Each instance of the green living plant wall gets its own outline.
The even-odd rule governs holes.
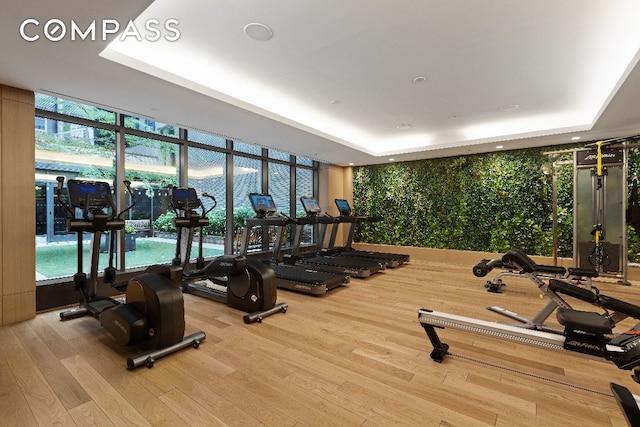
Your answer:
[[[576,147],[557,146],[531,149],[380,165],[358,167],[354,168],[354,211],[358,214],[383,216],[383,222],[359,224],[354,240],[358,242],[503,253],[511,248],[520,248],[529,254],[550,256],[552,252],[552,190],[551,177],[542,173],[541,166],[550,161],[544,152]],[[573,199],[572,166],[560,167],[558,178],[559,257],[572,257]],[[632,262],[640,252],[640,240],[631,232],[629,240],[629,253]],[[637,152],[631,150],[629,179],[637,174]]]

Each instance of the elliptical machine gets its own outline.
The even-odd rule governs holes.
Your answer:
[[[145,365],[150,369],[157,359],[191,346],[197,348],[206,337],[203,331],[184,337],[185,326],[183,297],[179,287],[170,281],[168,268],[165,274],[161,274],[161,269],[154,267],[121,285],[115,284],[115,269],[113,259],[116,231],[124,229],[125,223],[121,216],[135,205],[135,197],[131,191],[129,181],[123,182],[134,202],[118,214],[111,195],[111,188],[108,183],[96,181],[69,180],[67,184],[69,199],[67,204],[61,198],[65,177],[59,176],[56,196],[68,214],[67,231],[77,233],[77,272],[73,277],[76,288],[80,294],[79,307],[59,313],[62,321],[90,315],[100,320],[102,326],[109,331],[120,345],[127,346],[134,345],[148,351],[127,359],[127,368],[132,369]],[[126,288],[126,299],[124,303],[112,298],[98,295],[98,268],[101,234],[109,230],[109,265],[103,274],[103,282],[111,284],[119,290]],[[91,259],[89,277],[83,270],[83,232],[91,233],[90,253]],[[81,218],[76,216],[77,209],[82,211]]]
[[[209,224],[208,214],[218,205],[214,197],[203,192],[203,196],[209,198],[213,203],[212,208],[206,209],[194,188],[170,187],[170,205],[176,214],[173,223],[177,230],[176,253],[172,263],[182,268],[183,291],[224,303],[233,308],[241,310],[248,313],[242,317],[245,323],[262,322],[263,318],[280,312],[285,313],[289,306],[285,303],[276,303],[277,295],[277,282],[273,269],[261,262],[247,259],[244,255],[220,255],[205,265],[203,254],[203,228]],[[195,269],[191,269],[189,263],[195,228],[199,228],[198,256]]]

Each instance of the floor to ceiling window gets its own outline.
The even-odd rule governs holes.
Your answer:
[[[262,161],[259,159],[247,157],[240,155],[233,155],[233,214],[234,252],[239,252],[241,243],[240,240],[245,219],[254,216],[254,212],[251,205],[249,197],[249,193],[262,193]],[[253,233],[248,250],[253,251],[262,250],[261,239],[261,235],[256,228]]]
[[[137,267],[171,262],[174,256],[175,243],[172,236],[165,236],[161,241],[160,236],[154,236],[153,223],[162,215],[169,211],[167,185],[178,185],[178,145],[170,142],[133,135],[125,135],[125,157],[124,161],[125,173],[125,178],[131,182],[131,187],[135,197],[135,205],[126,214],[126,220],[125,233],[132,236],[135,242],[125,253],[126,267]]]
[[[77,271],[76,256],[76,234],[66,232],[67,214],[57,197],[58,177],[64,177],[64,187],[61,193],[62,201],[67,202],[66,193],[66,182],[71,179],[107,181],[111,185],[115,176],[115,131],[68,121],[37,117],[35,124],[35,158],[36,234],[36,280],[54,279],[73,275]],[[50,97],[42,97],[39,105],[52,112],[63,111],[71,118],[92,118],[96,125],[109,121],[108,112],[74,103]],[[88,267],[89,235],[85,233],[84,257],[85,269]]]
[[[175,232],[171,219],[174,214],[168,199],[170,185],[194,187],[208,211],[213,205],[213,199],[204,196],[205,193],[215,198],[216,207],[207,214],[211,224],[203,231],[205,258],[233,251],[235,240],[244,224],[244,219],[254,215],[248,196],[252,192],[272,192],[280,211],[297,214],[300,210],[299,202],[293,204],[290,195],[308,195],[316,191],[314,177],[318,169],[317,162],[275,150],[268,150],[253,144],[230,140],[207,132],[185,129],[143,118],[127,116],[88,105],[43,94],[36,94],[36,190],[36,275],[39,283],[68,280],[76,271],[76,235],[66,231],[67,215],[56,199],[57,177],[106,181],[115,188],[117,177],[129,179],[137,204],[125,214],[125,244],[117,249],[126,263],[118,269],[139,267],[170,262],[175,252]],[[101,269],[106,263],[106,254],[101,254]],[[89,235],[85,235],[85,250],[88,251]],[[196,257],[198,249],[194,247],[191,256]],[[66,198],[66,187],[62,199]]]
[[[226,232],[226,153],[195,147],[188,147],[188,186],[195,189],[203,205],[198,213],[206,214],[210,224],[203,228],[203,253],[205,257],[223,253],[225,248]],[[198,248],[194,247],[191,252],[191,257],[195,259],[198,255]]]
[[[313,169],[297,167],[295,172],[296,174],[296,191],[295,202],[296,216],[301,217],[307,215],[300,200],[301,197],[314,197],[313,176]],[[302,232],[300,244],[309,244],[313,242],[314,228],[312,225],[305,225],[303,233]]]

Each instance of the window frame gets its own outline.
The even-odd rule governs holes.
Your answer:
[[[313,195],[317,197],[319,192],[318,177],[320,165],[317,161],[290,154],[288,160],[270,157],[268,148],[238,140],[242,144],[254,145],[260,154],[253,154],[234,149],[234,141],[226,138],[225,148],[190,140],[189,135],[190,129],[177,126],[178,136],[169,136],[158,133],[135,129],[125,126],[125,119],[131,115],[118,112],[114,112],[116,119],[114,124],[65,114],[40,108],[36,104],[34,123],[34,132],[43,132],[38,129],[38,123],[49,120],[60,121],[115,133],[115,182],[123,182],[125,172],[125,135],[130,135],[178,144],[178,177],[179,185],[188,185],[188,151],[190,147],[224,153],[226,157],[225,177],[226,187],[226,219],[225,254],[233,253],[233,240],[234,236],[233,223],[234,194],[233,190],[234,156],[246,157],[262,161],[260,184],[263,193],[269,190],[269,163],[289,166],[289,178],[290,198],[288,210],[296,213],[296,170],[301,169],[311,170]],[[62,278],[36,281],[36,310],[40,311],[78,302],[77,293],[74,288],[72,276]],[[124,233],[122,233],[116,254],[118,273],[125,280],[140,272],[143,268],[126,268],[126,255],[124,251]],[[119,211],[126,205],[126,194],[116,189],[118,196],[116,201]],[[213,132],[205,132],[199,129],[193,129],[193,131],[220,137]],[[100,289],[107,294],[114,292],[109,289]],[[281,155],[283,151],[275,149],[273,151]]]

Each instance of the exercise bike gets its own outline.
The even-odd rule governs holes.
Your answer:
[[[67,231],[77,233],[77,272],[73,278],[76,290],[80,293],[80,302],[77,308],[59,313],[62,321],[89,315],[98,319],[103,327],[108,330],[119,344],[125,346],[137,346],[147,351],[127,359],[127,368],[133,369],[143,365],[151,368],[158,359],[188,347],[197,348],[206,337],[204,332],[197,332],[185,337],[184,303],[181,290],[167,278],[169,274],[156,266],[122,284],[116,284],[113,260],[116,230],[124,230],[125,222],[121,216],[135,205],[135,198],[130,188],[130,181],[123,182],[134,203],[117,214],[111,194],[111,188],[108,183],[95,181],[69,180],[67,184],[69,200],[64,202],[61,196],[65,178],[60,176],[57,180],[56,196],[68,214]],[[121,290],[126,287],[125,302],[108,297],[98,295],[98,268],[101,234],[108,231],[110,235],[109,248],[109,265],[103,274],[103,282],[113,285]],[[90,251],[91,255],[90,272],[88,276],[83,270],[83,232],[91,233]],[[76,211],[81,211],[81,216],[77,218]]]
[[[176,254],[171,264],[182,268],[182,291],[224,303],[231,307],[248,313],[243,316],[244,323],[261,322],[266,317],[280,312],[285,313],[289,306],[285,303],[277,303],[277,283],[273,269],[261,262],[249,259],[241,255],[220,255],[205,265],[203,254],[203,228],[209,224],[207,214],[213,210],[217,204],[215,198],[205,193],[202,195],[212,200],[212,207],[206,209],[194,188],[170,187],[170,205],[177,216],[172,221],[177,230]],[[189,265],[195,228],[199,229],[198,255],[194,269]]]

